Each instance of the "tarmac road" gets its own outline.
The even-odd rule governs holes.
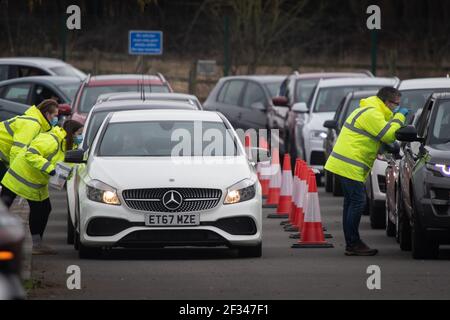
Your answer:
[[[66,208],[65,195],[61,192],[53,192],[52,197],[53,210],[46,233],[46,242],[59,251],[56,256],[34,256],[32,276],[40,285],[29,294],[31,299],[239,299],[390,299],[450,299],[450,249],[441,249],[440,261],[413,261],[409,252],[402,252],[393,238],[387,238],[383,230],[371,230],[367,216],[362,218],[361,234],[366,243],[380,250],[380,255],[373,257],[345,257],[344,252],[344,242],[341,227],[341,214],[342,198],[334,198],[320,189],[320,202],[324,224],[333,236],[329,241],[336,247],[329,249],[291,249],[292,240],[280,225],[280,220],[265,219],[268,213],[273,213],[276,209],[264,209],[263,242],[263,258],[238,259],[235,251],[227,249],[158,249],[147,251],[113,251],[98,260],[79,260],[77,253],[72,246],[65,244],[66,221]],[[70,264],[81,267],[81,290],[69,290],[65,284],[69,275],[65,272]],[[381,270],[381,290],[369,290],[367,286],[367,267],[377,265]]]

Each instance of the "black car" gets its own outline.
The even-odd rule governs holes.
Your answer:
[[[417,124],[417,129],[413,126],[408,126],[398,130],[396,136],[398,140],[404,142],[403,150],[404,156],[399,165],[399,185],[398,208],[396,220],[400,245],[402,250],[412,250],[412,254],[415,259],[437,258],[439,253],[439,244],[450,244],[450,93],[435,93],[423,109]]]
[[[28,77],[9,80],[0,82],[0,122],[14,116],[22,114],[29,106],[40,104],[43,100],[53,98],[59,103],[60,115],[69,115],[71,110],[70,105],[81,83],[80,78],[70,77],[46,76],[41,76],[37,77]]]
[[[288,110],[288,106],[282,107],[278,107],[274,105],[272,99],[277,96],[281,84],[286,77],[284,76],[235,76],[221,78],[209,95],[203,106],[204,110],[217,111],[221,112],[228,119],[235,129],[241,129],[245,130],[252,129],[276,129],[280,130],[279,137],[283,136],[284,121]],[[280,153],[284,153],[284,148],[283,141],[280,141]]]
[[[21,282],[21,269],[22,247],[25,236],[23,225],[19,219],[9,213],[5,207],[0,203],[0,300],[23,299],[26,297]]]
[[[328,129],[327,136],[324,141],[325,157],[327,159],[331,153],[336,142],[339,134],[346,120],[351,113],[358,108],[360,104],[360,100],[371,96],[376,95],[377,91],[356,91],[348,94],[341,102],[336,112],[333,120],[329,120],[324,123],[324,127]],[[326,192],[333,192],[333,196],[341,196],[342,194],[340,183],[332,173],[325,170],[325,186]]]

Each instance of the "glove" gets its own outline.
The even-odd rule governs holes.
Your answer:
[[[55,176],[56,175],[56,171],[54,170],[53,170],[48,174],[51,176]]]
[[[398,107],[398,110],[394,113],[400,113],[404,115],[405,117],[409,114],[410,110],[408,108],[404,107]]]

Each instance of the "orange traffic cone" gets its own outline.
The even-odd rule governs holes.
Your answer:
[[[300,231],[303,223],[304,208],[304,199],[307,192],[307,186],[308,168],[306,162],[302,160],[299,160],[299,165],[297,175],[297,181],[298,185],[297,188],[297,192],[294,199],[295,203],[294,211],[292,215],[293,218],[290,226],[286,226],[285,231],[290,232],[295,232]]]
[[[295,215],[295,213],[297,209],[297,201],[299,190],[300,185],[298,184],[300,183],[299,176],[299,172],[301,163],[301,159],[296,159],[295,167],[294,171],[293,184],[292,198],[290,211],[289,214],[289,224],[292,225],[294,221]]]
[[[281,185],[280,196],[277,209],[276,214],[270,214],[267,218],[288,218],[292,203],[292,190],[293,180],[292,173],[290,156],[289,154],[285,154],[283,162],[282,183]]]
[[[292,248],[332,248],[333,245],[325,241],[325,237],[323,232],[323,228],[321,218],[319,200],[315,174],[311,172],[308,178],[308,191],[306,199],[305,215],[300,240],[298,243],[292,245]]]
[[[280,164],[279,157],[279,149],[274,149],[272,153],[272,160],[270,170],[270,179],[268,196],[264,205],[262,206],[265,208],[276,208],[278,205],[280,194],[281,183],[282,181]]]
[[[269,189],[271,166],[270,162],[258,162],[257,167],[258,176],[262,189],[262,195],[263,197],[267,197],[269,193]]]

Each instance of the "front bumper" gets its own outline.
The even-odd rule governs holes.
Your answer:
[[[93,247],[129,247],[174,246],[253,246],[262,242],[262,202],[260,196],[248,201],[231,205],[223,205],[221,201],[215,209],[200,212],[200,226],[174,227],[153,227],[145,226],[145,214],[151,213],[129,209],[124,203],[120,206],[110,206],[84,199],[80,203],[80,240],[83,245]],[[93,229],[93,223],[99,219],[107,219],[107,221],[120,221],[117,233],[102,236],[98,227]],[[242,222],[246,220],[246,226],[229,227]],[[252,231],[250,224],[254,227]]]
[[[387,162],[376,159],[373,166],[371,173],[371,183],[372,183],[371,187],[373,196],[373,200],[377,203],[384,204],[386,199],[386,169],[388,165]]]

